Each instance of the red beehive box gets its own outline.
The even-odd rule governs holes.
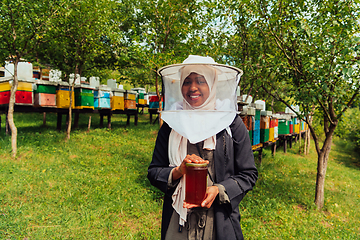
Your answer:
[[[16,91],[15,98],[15,103],[17,104],[21,104],[32,105],[33,103],[33,92],[25,91]]]
[[[251,116],[247,115],[245,116],[241,116],[242,119],[247,129],[247,130],[251,131],[249,130],[253,130],[252,125],[252,121]]]
[[[15,96],[15,104],[19,104],[32,105],[33,103],[33,93],[28,91],[16,91]],[[9,104],[10,98],[10,91],[3,91],[5,92],[0,92],[0,105]]]
[[[10,96],[10,91],[3,91],[5,92],[0,92],[0,105],[7,104],[9,104]]]

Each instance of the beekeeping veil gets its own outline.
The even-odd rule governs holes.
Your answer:
[[[169,166],[179,166],[186,156],[187,152],[187,141],[193,144],[204,141],[203,148],[214,151],[216,143],[216,134],[224,129],[228,130],[237,113],[236,90],[242,71],[236,68],[216,63],[212,58],[191,55],[181,64],[176,64],[163,67],[158,72],[162,77],[165,93],[165,108],[161,113],[161,117],[172,129],[169,138]],[[209,88],[209,95],[205,101],[199,106],[193,107],[183,96],[181,90],[184,80],[192,73],[196,73],[204,77]],[[187,219],[187,209],[182,206],[185,199],[185,179],[181,178],[172,196],[174,210],[179,214],[179,224],[183,226]]]
[[[162,77],[164,88],[164,111],[161,112],[161,118],[173,129],[182,136],[186,138],[193,144],[204,140],[216,134],[229,126],[234,119],[237,113],[236,89],[243,71],[237,68],[216,63],[211,57],[206,57],[191,55],[180,64],[175,64],[163,67],[157,71]],[[199,107],[195,108],[189,107],[181,92],[181,86],[184,79],[192,72],[197,73],[204,76],[209,86],[210,92],[209,98]]]

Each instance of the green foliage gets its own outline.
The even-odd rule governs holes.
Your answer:
[[[97,1],[64,1],[62,10],[56,13],[56,17],[51,20],[51,28],[42,40],[41,45],[37,50],[36,56],[42,60],[53,65],[53,67],[62,71],[64,75],[63,78],[68,78],[69,74],[76,72],[82,76],[91,76],[94,74],[99,73],[100,69],[105,69],[113,65],[116,60],[112,47],[112,42],[117,37],[112,33],[115,26],[111,24],[112,9],[115,3],[113,1],[95,0]]]
[[[359,108],[350,108],[345,112],[344,116],[340,122],[338,127],[336,130],[335,134],[341,138],[343,139],[347,139],[347,140],[351,146],[352,145],[354,150],[359,153],[360,153],[360,112]]]
[[[40,40],[47,36],[48,32],[51,28],[50,22],[62,7],[63,5],[63,1],[42,0],[35,3],[33,1],[23,0],[4,0],[1,2],[0,13],[1,20],[0,23],[0,34],[1,40],[0,44],[1,56],[1,61],[6,59],[25,58],[29,59],[35,55],[35,49],[38,47]]]

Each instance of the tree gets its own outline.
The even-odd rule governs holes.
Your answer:
[[[18,85],[17,66],[21,59],[30,56],[38,44],[40,39],[46,35],[49,27],[50,20],[57,12],[61,6],[61,1],[44,0],[35,2],[26,0],[2,0],[0,8],[0,32],[1,40],[0,44],[1,56],[1,62],[8,60],[14,64],[14,70],[13,83],[11,88],[10,99],[8,110],[8,119],[11,132],[12,156],[16,158],[17,148],[17,129],[13,118],[15,99],[15,95]]]
[[[359,96],[360,83],[359,78],[359,60],[357,56],[359,48],[359,35],[358,21],[359,5],[353,1],[269,1],[246,1],[243,6],[248,16],[246,21],[239,22],[241,10],[234,8],[231,17],[239,25],[234,25],[238,37],[244,42],[255,44],[256,52],[251,53],[251,57],[247,63],[245,58],[241,59],[250,67],[258,70],[253,72],[254,76],[262,81],[261,87],[269,94],[289,107],[293,104],[301,107],[302,113],[297,114],[301,119],[305,119],[309,126],[318,156],[317,176],[316,181],[315,203],[319,210],[324,206],[324,186],[328,159],[331,148],[333,134],[343,114]],[[305,116],[312,111],[313,106],[322,116],[324,140],[322,141],[311,122]],[[245,29],[248,34],[246,39],[242,34]]]
[[[43,51],[41,55],[42,60],[50,63],[55,67],[63,72],[65,81],[68,81],[71,73],[79,74],[81,77],[86,71],[90,71],[95,68],[108,67],[113,63],[116,58],[111,46],[112,37],[114,36],[111,31],[113,26],[111,20],[112,12],[115,2],[111,1],[101,0],[91,1],[93,0],[69,1],[65,3],[63,10],[52,20],[52,27],[47,37],[43,39],[41,47]],[[70,139],[72,116],[72,94],[75,84],[75,80],[71,84],[69,114],[69,122],[67,130],[67,139]]]
[[[161,99],[160,87],[161,83],[156,72],[159,68],[166,65],[180,62],[190,54],[194,54],[203,52],[205,44],[202,40],[199,32],[206,26],[207,22],[201,22],[199,17],[202,13],[203,2],[191,0],[180,0],[162,1],[164,0],[154,1],[142,0],[131,5],[136,17],[134,20],[135,24],[138,28],[131,28],[127,36],[133,45],[133,49],[138,49],[138,55],[134,55],[134,64],[129,68],[125,68],[121,71],[129,74],[133,73],[134,78],[141,78],[147,80],[140,80],[134,79],[134,82],[143,82],[155,84],[158,97]],[[193,44],[196,40],[197,44]]]

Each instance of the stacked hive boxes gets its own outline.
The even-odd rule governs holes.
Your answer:
[[[250,141],[252,144],[252,140],[253,124],[253,117],[250,115],[241,115],[242,120],[244,123],[247,129],[249,134]],[[243,114],[247,114],[248,113],[242,112]]]
[[[271,125],[273,126],[274,130],[274,139],[275,141],[278,137],[278,120],[277,118],[273,118],[271,121]]]
[[[124,110],[124,96],[125,90],[116,88],[112,90],[113,92],[112,96],[110,96],[111,100],[111,109],[114,110]]]
[[[33,82],[27,81],[20,81],[19,79],[17,90],[15,94],[15,104],[20,105],[33,105]],[[0,83],[0,103],[1,105],[5,104],[9,104],[10,98],[10,93],[13,81],[9,81],[12,79],[8,78],[4,78]]]
[[[125,93],[124,104],[124,108],[127,109],[132,110],[136,109],[136,91],[131,91],[127,90]]]
[[[260,142],[263,143],[267,142],[269,141],[270,131],[270,121],[271,111],[261,111],[260,126]]]
[[[70,104],[70,88],[69,83],[65,82],[59,82],[58,88],[56,91],[56,104],[57,108],[69,108]],[[72,93],[72,108],[76,107],[75,106],[75,96],[73,91]]]
[[[159,107],[159,99],[157,95],[149,95],[149,108],[152,109],[158,109]],[[162,100],[162,107],[163,105],[163,98]]]
[[[75,109],[82,109],[87,108],[94,109],[94,88],[89,85],[82,84],[80,85],[75,86],[75,91],[74,89],[75,95]]]
[[[96,89],[98,90],[94,90],[94,108],[97,109],[110,109],[111,107],[110,100],[111,94],[112,96],[111,90],[109,87],[101,85]]]
[[[46,107],[55,107],[57,106],[56,101],[56,86],[57,84],[53,82],[36,80],[36,84],[34,87],[34,104],[35,106]]]
[[[144,105],[147,104],[147,101],[145,101],[145,97],[144,99],[146,93],[145,88],[133,88],[130,90],[135,91],[136,91],[136,103]]]
[[[254,106],[256,107],[255,112],[255,117],[253,133],[253,145],[256,145],[260,143],[260,127],[261,111],[261,107],[257,106],[257,104]]]
[[[33,78],[36,80],[40,80],[40,77],[41,73],[40,68],[35,68],[34,66],[33,71]]]
[[[146,105],[147,103],[145,99],[144,100],[145,94],[146,93],[141,92],[139,94],[138,92],[137,99],[139,104]]]
[[[292,134],[294,129],[293,123],[293,119],[292,118],[288,121],[289,123],[289,133]]]
[[[282,116],[280,116],[278,120],[278,135],[285,135],[290,134],[290,123],[289,118]]]
[[[296,117],[294,117],[294,123],[295,121],[294,126],[294,132],[297,134],[301,133],[300,132],[300,122],[298,118]]]
[[[0,105],[9,104],[10,96],[11,85],[9,81],[9,80],[5,81],[1,81],[0,84]]]

